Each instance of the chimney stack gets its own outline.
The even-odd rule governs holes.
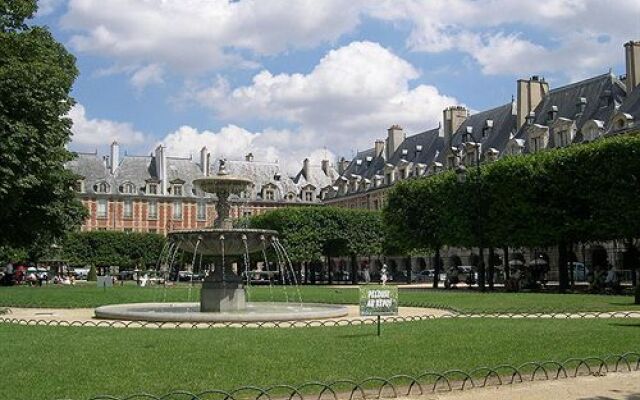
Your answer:
[[[388,130],[388,134],[386,146],[386,159],[389,160],[393,154],[400,146],[405,139],[405,135],[401,126],[394,124]]]
[[[330,174],[330,164],[329,160],[322,160],[322,169],[325,174],[325,175],[329,176]]]
[[[450,148],[451,144],[451,140],[452,136],[468,117],[469,116],[469,112],[465,107],[461,106],[451,106],[443,110],[443,130],[445,141],[445,145]]]
[[[341,157],[341,158],[338,165],[338,171],[340,175],[344,174],[349,165],[349,161],[348,161],[343,157]]]
[[[160,143],[155,150],[155,160],[156,172],[160,181],[160,194],[167,194],[168,185],[167,178],[167,165],[166,148]]]
[[[379,139],[375,141],[374,148],[375,157],[378,157],[383,155],[383,153],[385,146],[384,140],[380,139]]]
[[[631,93],[640,83],[640,41],[630,41],[624,44],[625,50],[626,72],[626,79],[627,93]]]
[[[115,171],[119,165],[119,145],[117,141],[113,141],[110,148],[110,171],[113,175]]]
[[[302,172],[306,179],[309,180],[310,178],[310,162],[308,158],[305,158],[303,162],[303,167]]]
[[[517,81],[517,127],[518,129],[524,125],[530,112],[534,111],[544,97],[549,91],[548,83],[542,78],[534,74],[529,80],[521,79]]]
[[[206,146],[201,149],[200,154],[200,164],[203,175],[208,176],[209,176],[210,172],[210,154]]]

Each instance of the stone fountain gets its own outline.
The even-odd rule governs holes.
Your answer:
[[[199,303],[149,303],[100,306],[94,311],[97,318],[144,321],[205,322],[253,322],[303,320],[341,317],[347,315],[347,308],[342,306],[313,304],[303,304],[301,297],[297,303],[281,303],[269,302],[251,303],[247,302],[247,286],[250,282],[249,277],[253,272],[249,271],[249,254],[262,254],[264,263],[268,268],[267,250],[271,249],[276,254],[277,274],[282,278],[281,284],[285,284],[284,275],[293,276],[293,283],[297,286],[294,273],[285,250],[278,240],[278,232],[271,230],[233,228],[233,222],[230,215],[230,195],[240,196],[253,188],[253,182],[246,178],[230,174],[226,169],[225,161],[221,159],[218,174],[194,180],[194,186],[205,193],[214,194],[217,198],[217,215],[212,228],[173,231],[168,234],[168,249],[164,256],[172,264],[177,251],[193,254],[192,267],[198,255],[216,256],[220,261],[203,281]],[[230,260],[241,256],[244,260],[247,282],[238,274],[240,267],[234,272]],[[276,272],[267,270],[267,274]]]
[[[253,188],[253,182],[246,178],[229,174],[226,168],[225,161],[221,159],[218,173],[214,176],[209,176],[194,180],[193,185],[204,193],[217,195],[217,216],[211,229],[186,230],[171,232],[168,236],[169,240],[175,242],[179,248],[190,253],[196,253],[221,257],[222,265],[206,277],[201,288],[200,308],[201,312],[217,312],[240,311],[246,309],[246,298],[245,289],[242,279],[225,259],[232,257],[263,250],[270,243],[276,240],[278,232],[269,230],[245,229],[234,229],[230,211],[229,197],[233,195],[240,196]]]

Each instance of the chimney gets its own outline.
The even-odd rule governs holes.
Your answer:
[[[469,112],[465,107],[461,106],[451,106],[443,110],[443,130],[445,141],[445,145],[450,148],[451,141],[451,137],[468,117],[469,116]]]
[[[640,83],[640,41],[630,41],[624,44],[625,50],[626,72],[626,79],[627,93],[631,93]]]
[[[254,156],[251,152],[247,154],[246,153],[245,160],[245,161],[249,162],[253,162],[254,158]]]
[[[208,176],[209,176],[210,172],[210,154],[206,146],[201,149],[200,154],[200,164],[203,175]]]
[[[383,153],[385,146],[384,140],[379,139],[375,141],[374,148],[375,157],[383,156]]]
[[[310,178],[310,162],[308,158],[305,158],[303,162],[303,165],[302,172],[306,179],[309,180]]]
[[[387,151],[386,152],[386,160],[390,159],[394,152],[398,149],[401,144],[405,139],[405,135],[401,126],[394,124],[388,130],[388,134],[386,146]]]
[[[157,176],[160,181],[160,194],[167,194],[168,183],[167,180],[167,167],[166,148],[162,144],[157,146],[155,150],[155,164]]]
[[[110,150],[110,170],[111,174],[115,174],[114,173],[119,164],[119,145],[117,141],[113,141],[111,145]]]
[[[329,160],[322,160],[322,169],[325,174],[325,175],[329,176],[330,174],[330,164]]]
[[[529,80],[521,79],[517,81],[517,128],[519,129],[525,123],[528,116],[539,104],[547,93],[549,92],[549,88],[548,84],[544,79],[537,76],[532,76]]]
[[[338,171],[341,176],[344,172],[345,172],[349,165],[349,162],[343,157],[341,157],[341,158],[338,165]]]

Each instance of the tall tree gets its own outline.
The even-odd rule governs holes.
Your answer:
[[[70,92],[78,72],[75,65],[75,58],[43,27],[28,25],[27,21],[33,16],[37,9],[36,0],[0,0],[0,205],[0,245],[27,246],[36,241],[44,241],[62,236],[71,228],[78,225],[86,215],[86,211],[73,192],[72,187],[77,178],[63,166],[73,155],[66,148],[71,136],[71,120],[66,116],[73,104]]]

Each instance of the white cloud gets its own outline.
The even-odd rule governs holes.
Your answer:
[[[412,88],[409,83],[420,76],[420,72],[410,64],[378,44],[369,42],[354,42],[346,46],[331,51],[323,57],[309,74],[274,74],[265,70],[255,75],[251,85],[232,89],[227,81],[220,78],[210,87],[191,91],[181,98],[189,97],[215,110],[223,119],[259,118],[265,120],[277,120],[296,124],[314,142],[343,152],[351,149],[369,147],[373,140],[386,134],[384,128],[399,122],[411,133],[436,126],[440,120],[443,108],[458,103],[455,99],[441,94],[434,86],[422,85]],[[306,140],[295,137],[295,141]]]
[[[201,148],[205,145],[215,159],[225,158],[231,160],[242,160],[250,151],[257,161],[279,162],[283,169],[291,174],[299,171],[303,159],[308,157],[313,162],[319,164],[322,159],[333,159],[333,154],[323,149],[314,148],[313,141],[305,140],[305,134],[282,130],[276,130],[268,129],[261,132],[251,132],[235,125],[227,125],[216,132],[207,130],[200,131],[190,126],[183,126],[175,131],[168,134],[155,145],[162,143],[167,147],[168,154],[178,156],[186,156],[190,155],[198,157]]]
[[[640,3],[636,0],[622,0],[614,2],[603,2],[599,0],[474,0],[420,1],[416,0],[378,2],[371,12],[375,18],[398,22],[411,23],[413,27],[406,45],[413,50],[433,53],[454,50],[467,54],[479,64],[483,73],[491,75],[504,74],[523,76],[529,74],[552,73],[571,80],[602,72],[608,67],[621,64],[623,60],[622,44],[638,35],[637,22],[640,12]]]
[[[74,50],[113,58],[118,62],[131,65],[161,64],[181,72],[201,72],[225,66],[256,68],[257,64],[248,57],[239,55],[239,51],[248,51],[254,55],[272,55],[291,49],[312,47],[321,43],[330,42],[354,28],[359,22],[358,0],[346,3],[341,0],[297,0],[293,2],[285,0],[245,0],[241,1],[219,0],[149,0],[133,2],[129,0],[70,0],[67,13],[62,19],[62,27],[75,32],[70,41]]]
[[[121,144],[132,146],[137,146],[149,139],[142,132],[135,130],[133,126],[129,123],[118,122],[105,119],[88,118],[85,108],[82,104],[76,104],[70,111],[68,115],[73,121],[72,131],[73,133],[71,147],[77,150],[91,150],[97,147],[103,147],[108,145],[114,141],[118,141]]]
[[[151,64],[136,70],[132,75],[130,79],[131,84],[137,89],[140,90],[151,84],[160,84],[164,83],[163,74],[164,76],[164,70],[160,65],[156,64]]]

